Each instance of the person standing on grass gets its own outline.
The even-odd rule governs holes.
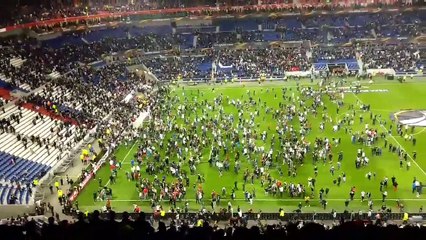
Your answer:
[[[363,191],[361,191],[361,202],[363,202],[365,198],[365,192]]]
[[[393,182],[394,192],[398,191],[398,183],[396,181],[394,183]]]
[[[366,174],[367,179],[370,180],[371,180],[372,174],[373,173],[369,172]]]
[[[114,178],[115,180],[115,178],[113,173],[112,173],[109,178],[109,182],[112,184],[116,183],[115,182]]]
[[[368,202],[369,209],[370,211],[373,210],[373,202],[374,201],[370,200]]]
[[[417,198],[421,196],[420,195],[422,190],[422,183],[421,185],[420,181],[416,180],[416,177],[413,182],[413,189],[414,187],[413,194],[415,190],[416,194],[416,196]]]
[[[385,202],[386,198],[388,194],[387,191],[384,191],[382,194],[382,202]]]
[[[324,210],[326,210],[326,209],[328,202],[326,200],[322,200],[321,204],[322,204]]]
[[[415,177],[412,183],[412,192],[413,194],[416,190],[416,182],[417,182]]]
[[[353,201],[354,199],[355,192],[352,190],[350,192],[350,200]]]
[[[388,186],[388,178],[385,176],[383,180],[384,189],[385,188],[389,187]]]
[[[107,210],[111,210],[112,209],[111,204],[111,200],[108,198],[106,202],[105,206]]]
[[[330,167],[330,172],[333,177],[334,175],[335,169],[333,165]]]

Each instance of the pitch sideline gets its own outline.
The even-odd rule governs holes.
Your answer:
[[[123,159],[120,163],[121,166],[123,163],[127,158],[132,151],[134,147],[135,146],[136,146],[137,141],[135,141],[132,146]],[[110,180],[108,180],[108,182],[103,186],[108,186],[110,182]]]

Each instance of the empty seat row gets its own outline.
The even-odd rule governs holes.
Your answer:
[[[40,178],[42,175],[42,173],[47,173],[51,168],[51,166],[32,161],[14,156],[10,154],[4,152],[0,152],[0,178],[9,181],[22,181],[24,177],[27,182],[32,182],[36,178]]]
[[[9,186],[8,184],[4,185],[4,186],[0,184],[0,205],[13,204],[29,204],[32,193],[32,191],[30,191],[25,187],[23,187],[19,189],[15,186],[11,184]],[[16,201],[12,202],[11,199],[14,194],[15,198],[15,200]]]

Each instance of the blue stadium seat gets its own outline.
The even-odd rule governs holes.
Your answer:
[[[21,204],[25,203],[23,201],[24,199],[22,198],[26,195],[27,189],[25,188],[21,188],[19,195],[19,203]]]
[[[327,70],[327,64],[325,63],[315,63],[314,65],[314,69],[317,71],[322,71]]]
[[[161,25],[157,26],[146,26],[142,28],[139,30],[137,31],[141,34],[153,33],[157,34],[162,35],[172,34],[172,27],[169,25]]]
[[[194,35],[192,34],[179,34],[179,39],[181,42],[181,48],[186,49],[193,48]]]
[[[119,27],[117,28],[112,28],[96,30],[90,32],[83,36],[83,38],[90,42],[94,42],[99,41],[105,38],[126,38],[127,36],[127,30],[128,29]]]
[[[258,24],[257,20],[259,19],[237,19],[235,22],[235,26],[242,29],[244,31],[254,31],[258,30]]]
[[[5,192],[6,187],[7,189],[7,185],[3,186],[4,185],[0,185],[0,204],[4,204],[3,203]]]
[[[10,181],[11,180],[20,180],[25,176],[23,176],[25,171],[27,173],[26,180],[31,182],[37,177],[39,176],[42,171],[47,172],[51,167],[41,164],[37,162],[17,157],[15,157],[16,160],[14,165],[11,164],[11,160],[14,156],[4,152],[0,152],[0,176],[6,180]]]
[[[31,196],[30,190],[29,192],[27,189],[25,199],[25,203],[28,204]]]
[[[291,28],[302,28],[302,22],[295,18],[285,18],[280,20],[279,20],[278,24],[281,26],[285,26],[285,27],[290,29]]]
[[[213,23],[214,25],[218,25],[220,29],[221,32],[228,32],[235,31],[236,28],[236,24],[235,19],[217,19],[219,20],[214,20]]]
[[[6,204],[10,203],[9,202],[10,196],[11,198],[12,193],[14,190],[13,186],[9,186],[11,187],[8,187],[8,191],[6,197],[5,201],[6,199]]]
[[[347,63],[348,70],[352,71],[357,70],[361,69],[360,68],[358,63],[356,62],[347,62],[346,65]]]
[[[281,37],[280,33],[279,33],[272,31],[270,32],[263,32],[263,37],[264,41],[277,41],[281,39]]]
[[[56,48],[57,49],[62,47],[65,45],[80,45],[84,43],[79,35],[65,35],[52,39],[50,39],[42,41],[42,45],[46,47]]]

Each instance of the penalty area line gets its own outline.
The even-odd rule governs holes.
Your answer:
[[[388,134],[394,141],[394,142],[398,144],[401,149],[408,154],[408,156],[418,168],[426,177],[426,173],[420,166],[405,149],[402,145],[392,134]],[[363,102],[354,92],[353,94],[357,100],[361,103],[363,103]],[[383,125],[381,123],[380,126],[387,132],[385,133],[389,133],[388,129]]]

